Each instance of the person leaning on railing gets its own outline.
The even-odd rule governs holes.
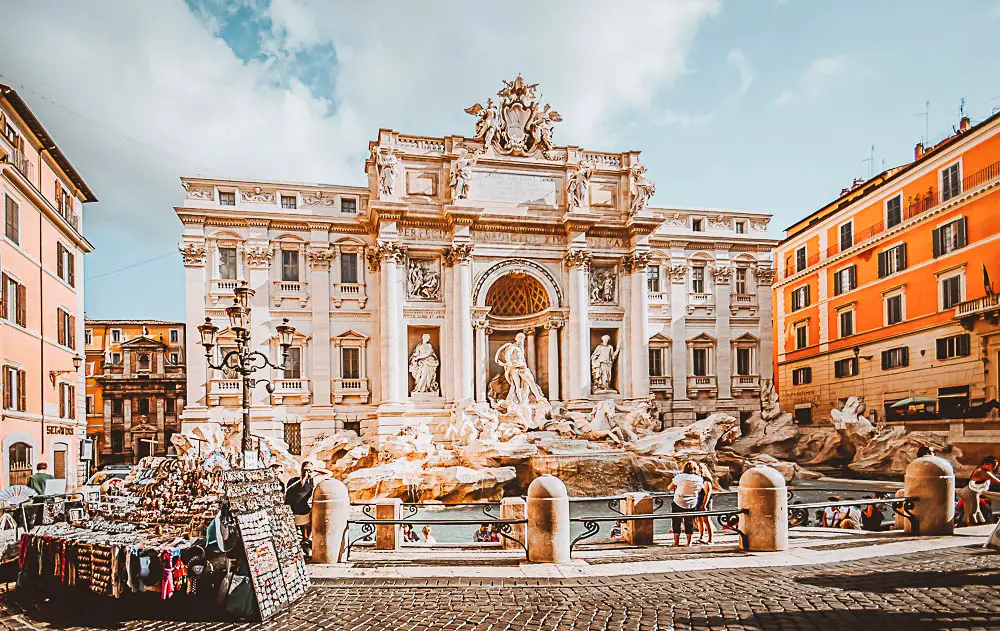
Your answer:
[[[682,473],[675,475],[668,488],[674,492],[671,512],[680,514],[698,511],[699,493],[709,494],[711,492],[710,483],[697,473],[697,465],[692,461],[686,461],[682,468]],[[672,519],[672,526],[675,546],[680,546],[680,534],[682,522],[686,538],[686,545],[691,546],[694,527],[694,518],[681,515]]]

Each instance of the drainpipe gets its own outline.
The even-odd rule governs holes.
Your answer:
[[[44,263],[43,246],[43,212],[39,210],[39,251],[38,255],[39,265],[39,313],[40,319],[39,323],[40,343],[40,380],[41,388],[40,392],[41,434],[40,442],[41,450],[41,456],[44,457],[46,444],[45,435],[46,426],[45,401],[45,394],[46,380],[44,351],[45,347],[44,332],[44,272],[43,267]],[[39,156],[39,190],[41,193],[41,150]]]

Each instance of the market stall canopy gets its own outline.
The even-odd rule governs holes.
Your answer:
[[[916,397],[909,397],[901,400],[891,405],[891,408],[896,409],[906,408],[911,405],[932,404],[937,403],[937,399],[932,397],[926,397],[918,396]]]

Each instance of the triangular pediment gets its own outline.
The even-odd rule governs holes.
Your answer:
[[[350,340],[365,341],[369,339],[367,336],[355,330],[350,329],[330,339],[341,340]]]
[[[747,332],[737,337],[732,339],[733,342],[740,342],[757,343],[761,340],[751,333]]]
[[[672,339],[669,337],[661,333],[658,333],[650,338],[649,342],[651,343],[668,344],[672,343]]]
[[[691,344],[694,343],[709,343],[713,344],[717,342],[717,339],[706,333],[702,333],[698,335],[687,340],[687,343]]]
[[[147,336],[140,335],[127,340],[121,344],[122,349],[152,348],[165,348],[168,346],[163,342]]]
[[[157,427],[153,425],[147,424],[141,425],[133,425],[130,431],[132,434],[143,433],[157,433]]]

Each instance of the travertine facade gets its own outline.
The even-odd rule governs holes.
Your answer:
[[[364,188],[191,178],[182,178],[188,197],[176,211],[182,222],[188,323],[192,328],[208,317],[224,330],[233,288],[246,281],[256,292],[252,305],[252,335],[260,350],[279,360],[274,327],[287,317],[297,331],[288,372],[269,375],[275,390],[254,389],[252,413],[254,432],[286,437],[296,450],[322,433],[349,426],[371,436],[395,434],[403,423],[422,420],[439,431],[458,400],[495,398],[502,383],[495,353],[524,332],[527,361],[548,400],[586,410],[602,399],[637,400],[655,394],[669,425],[715,409],[759,409],[760,378],[770,378],[770,241],[765,231],[770,216],[738,211],[652,208],[648,203],[656,189],[635,152],[611,154],[553,145],[553,127],[562,117],[536,100],[535,88],[518,78],[501,89],[498,99],[466,110],[479,119],[474,137],[426,138],[380,130],[365,167],[370,185]],[[194,335],[188,338],[188,402],[184,424],[238,421],[240,383],[208,368]],[[219,352],[226,350],[227,334],[221,331]]]

